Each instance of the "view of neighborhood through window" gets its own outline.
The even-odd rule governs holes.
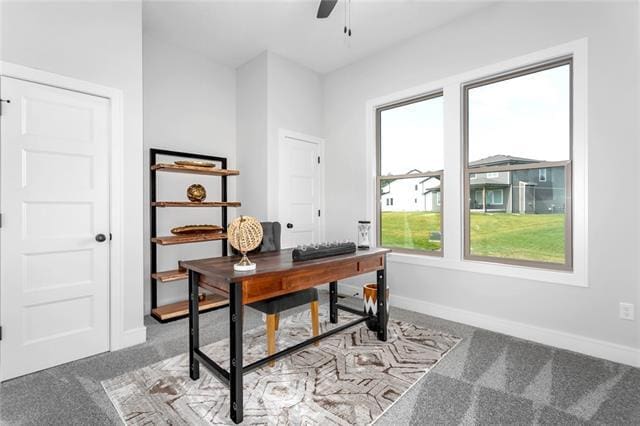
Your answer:
[[[417,99],[379,108],[377,112],[378,164],[377,180],[380,199],[379,232],[379,240],[383,246],[401,250],[419,250],[427,253],[442,254],[441,187],[444,163],[443,126],[443,105],[442,92]]]
[[[567,59],[496,78],[470,84],[464,87],[466,165],[465,170],[465,192],[469,201],[465,213],[465,258],[540,266],[571,268],[571,262],[571,68],[571,60]]]

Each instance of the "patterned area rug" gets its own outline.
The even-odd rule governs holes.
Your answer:
[[[311,346],[277,361],[275,367],[263,367],[244,376],[244,424],[295,425],[326,425],[369,424],[373,422],[436,364],[449,351],[459,342],[459,338],[403,322],[389,320],[388,342],[379,342],[374,334],[363,324],[355,326],[322,340],[319,346]],[[201,365],[201,378],[195,382],[189,378],[187,353],[103,382],[104,388],[125,423],[130,425],[165,424],[233,424],[229,418],[229,391]],[[281,321],[276,347],[283,348],[308,338],[310,334],[310,313],[304,312]],[[265,356],[266,340],[264,327],[259,327],[244,333],[244,365]],[[207,355],[227,369],[228,363],[228,339],[201,348]],[[331,328],[326,311],[321,313],[321,332]],[[340,312],[340,323],[356,319],[352,314]]]

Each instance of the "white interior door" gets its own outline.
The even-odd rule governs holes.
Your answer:
[[[306,140],[302,138],[283,135],[280,142],[279,168],[280,172],[279,183],[279,214],[282,227],[282,247],[287,248],[302,244],[307,244],[320,242],[321,236],[322,213],[321,209],[322,193],[321,145],[318,141]]]
[[[0,309],[3,335],[0,344],[0,373],[3,380],[109,350],[109,129],[109,101],[103,98],[2,76],[0,83],[2,98],[11,100],[11,104],[3,104],[1,120],[1,164],[0,202],[2,214],[2,226],[0,234]],[[103,234],[106,239],[100,243],[98,234]]]

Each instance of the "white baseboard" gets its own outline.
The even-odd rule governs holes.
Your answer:
[[[496,317],[401,296],[397,296],[392,293],[390,297],[390,305],[396,307],[457,322],[527,340],[616,362],[640,368],[640,349],[569,333],[517,322]],[[356,292],[361,292],[361,288],[341,283],[340,288],[347,288]]]
[[[146,327],[142,326],[142,327],[124,331],[121,337],[121,345],[116,349],[121,349],[139,344],[146,342]]]

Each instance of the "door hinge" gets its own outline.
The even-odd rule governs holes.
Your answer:
[[[2,226],[2,215],[0,212],[0,229]]]
[[[321,163],[320,156],[318,156],[317,159],[317,163],[320,164]]]
[[[2,103],[7,103],[7,104],[11,103],[11,101],[7,99],[6,100],[4,99],[0,99],[0,115],[2,115]]]
[[[321,215],[321,210],[318,210],[317,213],[318,217],[322,216]]]

